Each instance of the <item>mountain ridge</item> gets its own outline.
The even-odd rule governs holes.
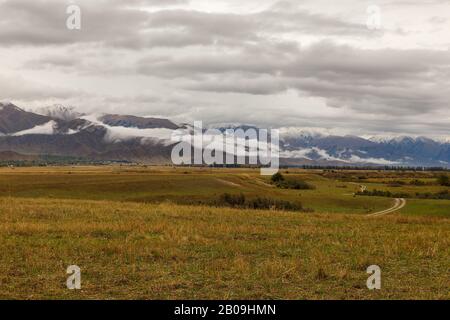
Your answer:
[[[11,103],[0,103],[0,150],[3,154],[2,160],[6,159],[9,151],[12,158],[18,159],[17,154],[30,157],[42,155],[66,156],[109,161],[128,161],[159,164],[169,164],[172,146],[176,143],[170,139],[174,130],[190,128],[186,126],[180,126],[168,119],[113,114],[89,115],[76,112],[74,108],[57,105],[39,110],[40,114],[24,110]],[[390,139],[381,139],[347,135],[328,134],[322,131],[297,128],[293,130],[280,130],[280,155],[285,164],[330,165],[425,166],[435,166],[450,167],[450,143],[437,141],[426,137],[397,136]],[[217,127],[222,133],[227,129],[260,129],[256,126],[241,124]]]

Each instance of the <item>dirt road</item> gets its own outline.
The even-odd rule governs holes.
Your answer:
[[[394,206],[390,208],[379,212],[374,213],[367,215],[370,217],[374,217],[383,216],[397,211],[405,207],[406,203],[406,200],[402,198],[396,198],[395,201]]]

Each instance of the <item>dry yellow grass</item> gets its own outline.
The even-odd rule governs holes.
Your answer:
[[[25,199],[5,197],[0,199],[0,298],[35,299],[54,298],[73,299],[437,299],[449,299],[450,223],[446,218],[392,216],[373,219],[355,215],[286,213],[271,211],[251,211],[182,206],[166,203],[158,205],[108,201]],[[382,291],[369,291],[366,287],[366,268],[374,263],[382,268]],[[75,264],[82,268],[82,291],[70,291],[65,286],[67,266]]]

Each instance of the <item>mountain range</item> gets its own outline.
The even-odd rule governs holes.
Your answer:
[[[174,142],[170,139],[174,130],[189,130],[190,126],[185,124],[178,124],[168,119],[112,114],[89,115],[76,112],[74,108],[59,105],[27,111],[9,103],[0,103],[0,160],[29,160],[44,155],[80,158],[88,160],[113,161],[127,161],[151,164],[171,164],[170,156]],[[446,141],[438,141],[424,137],[414,137],[402,136],[382,139],[375,137],[342,136],[297,129],[293,131],[282,128],[280,134],[281,163],[287,165],[316,165],[359,166],[365,165],[382,166],[405,166],[450,167],[450,143]],[[227,128],[259,129],[255,127],[242,124],[216,128],[220,130]]]

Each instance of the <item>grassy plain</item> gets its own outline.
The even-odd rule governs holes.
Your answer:
[[[271,187],[268,178],[261,177],[258,170],[238,169],[111,167],[57,167],[53,168],[0,168],[0,298],[37,299],[132,299],[383,299],[450,299],[450,200],[408,199],[407,205],[401,212],[377,218],[368,218],[366,214],[389,208],[394,200],[386,198],[352,196],[361,183],[371,188],[389,187],[386,179],[413,179],[417,174],[374,172],[330,172],[295,170],[283,171],[283,175],[304,180],[316,186],[316,190],[284,190]],[[263,196],[301,202],[303,206],[314,209],[313,213],[248,210],[210,207],[200,204],[225,192],[243,193],[247,196]],[[70,291],[65,286],[67,266],[75,264],[82,268],[82,291]],[[366,286],[366,267],[376,264],[382,268],[382,291],[369,291]],[[433,175],[428,173],[423,178],[433,182]],[[429,184],[418,188],[443,188]]]
[[[249,197],[263,196],[292,201],[301,203],[305,206],[319,212],[338,213],[368,213],[388,208],[392,199],[376,198],[352,198],[352,194],[359,189],[354,184],[322,177],[319,172],[293,171],[286,175],[293,178],[300,178],[311,183],[316,186],[316,190],[280,190],[270,184],[270,177],[261,177],[258,169],[228,169],[152,167],[148,168],[138,167],[108,167],[100,167],[18,168],[14,169],[6,168],[0,169],[0,194],[24,198],[72,199],[87,200],[103,200],[154,203],[169,201],[179,204],[201,204],[220,197],[224,193],[238,194],[243,193]]]

